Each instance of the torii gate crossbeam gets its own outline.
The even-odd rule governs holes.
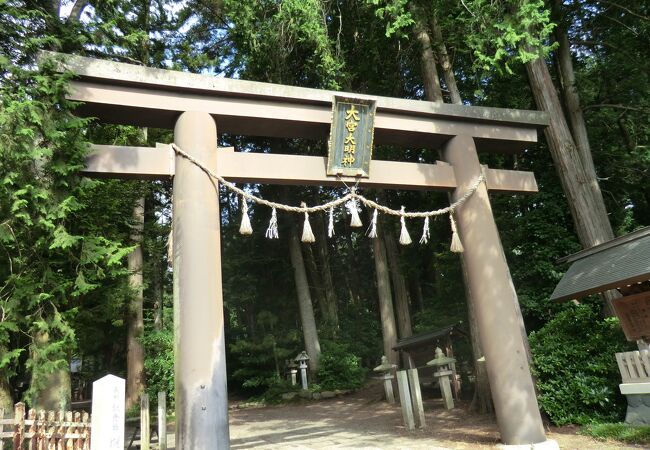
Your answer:
[[[174,143],[224,177],[236,181],[306,184],[335,184],[338,179],[326,177],[324,158],[260,154],[245,154],[217,148],[217,130],[236,134],[288,137],[326,138],[330,120],[332,92],[182,73],[66,55],[48,54],[60,60],[62,70],[71,70],[79,76],[71,82],[70,98],[84,103],[79,112],[110,123],[174,128]],[[118,149],[96,145],[87,167],[88,175],[134,178],[174,177],[174,287],[177,448],[208,449],[229,448],[218,200],[216,185],[200,168],[181,156],[170,157],[165,152],[133,147]],[[558,448],[552,441],[546,441],[526,353],[524,331],[516,295],[490,205],[488,190],[507,192],[534,192],[538,189],[531,173],[487,169],[487,181],[455,212],[465,251],[462,255],[485,358],[501,439],[507,445],[543,444],[544,448]],[[548,124],[547,113],[462,106],[363,95],[377,101],[375,142],[441,149],[443,163],[430,165],[374,161],[367,185],[413,189],[440,189],[450,191],[453,200],[462,195],[482,171],[476,150],[515,152],[536,141],[538,129]]]

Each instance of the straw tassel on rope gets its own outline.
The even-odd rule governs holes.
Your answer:
[[[428,243],[430,237],[429,220],[430,220],[428,216],[426,217],[425,218],[423,228],[423,232],[420,240],[419,241],[420,244],[424,244]]]
[[[278,239],[279,237],[278,233],[277,212],[275,207],[273,207],[272,210],[271,217],[268,228],[267,227],[266,233],[266,237],[270,239]]]
[[[376,238],[377,236],[377,227],[378,213],[377,209],[374,209],[369,233],[368,232],[368,237],[372,238]]]
[[[464,248],[458,234],[456,223],[453,214],[452,210],[449,215],[451,224],[452,234],[451,246],[450,247],[451,252],[460,253],[464,252]]]
[[[242,197],[242,219],[239,231],[241,235],[251,235],[253,230],[252,229],[248,212],[248,208],[246,198]]]
[[[333,208],[334,207],[330,207],[329,210],[328,232],[328,237],[331,238],[335,235],[334,225]]]
[[[303,228],[302,238],[301,241],[305,243],[311,243],[315,242],[315,238],[309,221],[309,215],[307,211],[304,211],[305,217]],[[306,208],[306,204],[303,201],[301,204],[301,208]]]
[[[356,198],[352,198],[348,203],[347,206],[350,213],[350,226],[357,228],[363,225],[359,216],[359,206]],[[356,194],[356,190],[357,189],[353,188],[349,190],[352,194]]]
[[[405,218],[403,214],[404,214],[405,210],[404,206],[402,206],[400,211],[402,215],[400,216],[401,228],[400,238],[399,240],[400,244],[404,245],[408,245],[412,243],[412,241],[409,234],[405,224]]]

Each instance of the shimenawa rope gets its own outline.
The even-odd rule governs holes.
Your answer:
[[[320,205],[307,206],[303,201],[299,207],[292,206],[266,200],[242,189],[213,172],[203,163],[172,143],[170,145],[174,152],[190,161],[211,177],[242,197],[242,225],[239,230],[243,234],[251,234],[250,220],[248,216],[248,207],[246,200],[272,208],[272,214],[269,226],[266,232],[267,238],[278,238],[276,209],[293,213],[301,213],[305,214],[303,234],[303,242],[314,242],[315,239],[309,223],[308,214],[321,211],[329,211],[328,237],[333,237],[333,208],[345,204],[348,208],[352,217],[351,226],[356,227],[362,226],[359,218],[357,201],[374,210],[370,228],[369,237],[376,238],[377,211],[390,215],[400,217],[401,227],[400,243],[407,245],[412,242],[405,225],[405,218],[425,218],[422,237],[419,243],[427,243],[429,239],[429,218],[449,213],[452,232],[451,252],[462,252],[463,248],[453,216],[454,211],[471,197],[485,180],[485,174],[482,172],[463,195],[447,207],[431,211],[417,212],[408,212],[402,207],[398,210],[384,206],[356,192],[356,188],[352,187],[345,196]]]

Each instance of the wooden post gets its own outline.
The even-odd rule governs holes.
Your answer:
[[[31,409],[28,411],[27,420],[31,421],[28,432],[30,437],[28,441],[30,449],[37,449],[37,440],[38,430],[37,426],[38,422],[35,409]]]
[[[418,427],[423,429],[426,425],[424,411],[420,385],[419,380],[419,376],[417,368],[407,369],[408,378],[410,387],[410,391],[414,413]]]
[[[175,346],[176,418],[176,449],[220,450],[229,448],[228,410],[221,261],[218,183],[193,163],[181,156],[176,156],[173,186],[173,254]],[[191,111],[181,114],[176,123],[174,134],[175,143],[216,173],[217,131],[213,118],[208,113]]]
[[[81,416],[81,421],[84,425],[84,438],[82,442],[81,450],[89,450],[92,441],[91,434],[92,428],[88,428],[92,426],[90,422],[90,418],[88,413],[84,411]],[[79,413],[75,413],[75,415]]]
[[[45,426],[43,426],[43,434],[49,435],[49,439],[45,436],[43,437],[43,441],[45,445],[48,450],[56,450],[56,435],[58,431],[56,424],[56,416],[54,410],[47,411],[47,416]]]
[[[413,430],[415,427],[413,412],[407,374],[406,370],[397,371],[397,379],[400,401],[402,413],[405,425],[408,430]]]
[[[158,432],[159,450],[167,450],[167,432],[166,409],[166,393],[162,391],[158,393]]]
[[[150,450],[150,425],[149,402],[149,397],[146,393],[141,395],[140,402],[140,449],[143,450]]]
[[[65,422],[65,413],[63,410],[59,410],[56,414],[56,428],[57,437],[55,441],[56,445],[56,450],[65,450],[65,435],[68,429],[69,429],[64,422]]]
[[[24,403],[20,402],[14,406],[14,430],[13,445],[13,449],[23,449],[25,430],[25,422],[26,414],[25,407]]]
[[[543,443],[546,439],[528,362],[523,325],[516,294],[491,208],[485,182],[455,213],[460,238],[464,247],[464,260],[473,308],[476,315],[482,347],[484,351],[497,420],[503,443],[509,445],[523,445]],[[469,136],[455,136],[446,143],[442,155],[444,160],[453,166],[458,186],[452,196],[452,200],[458,200],[482,172],[473,138]]]
[[[73,415],[72,411],[65,411],[65,420],[70,426],[66,427],[66,431],[68,435],[73,435],[77,433],[81,434],[83,430],[76,427],[73,421]],[[69,437],[63,440],[63,450],[72,450],[74,445],[74,440]]]

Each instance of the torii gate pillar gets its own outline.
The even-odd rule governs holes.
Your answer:
[[[173,262],[176,407],[176,449],[229,449],[224,328],[220,238],[220,223],[218,190],[210,178],[202,170],[185,158],[177,156],[175,160],[175,175],[173,185]],[[193,156],[205,162],[211,170],[216,170],[217,130],[213,118],[205,112],[184,112],[177,120],[174,131],[174,142]]]
[[[524,340],[525,331],[521,322],[517,297],[494,219],[486,187],[483,183],[474,194],[458,209],[455,216],[464,250],[463,257],[466,270],[466,283],[468,283],[479,330],[480,340],[485,358],[496,415],[503,443],[507,445],[525,445],[543,443],[546,439],[530,371]],[[480,173],[481,169],[473,138],[469,136],[456,136],[448,141],[443,150],[443,159],[453,166],[458,187],[453,194],[453,201],[464,194]],[[550,440],[548,446],[553,448]]]

